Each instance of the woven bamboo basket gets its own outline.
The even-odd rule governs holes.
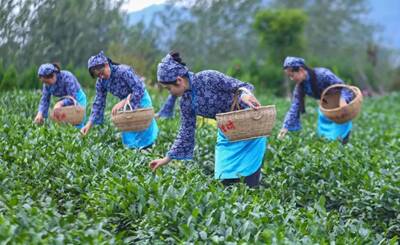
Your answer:
[[[74,105],[61,107],[62,108],[57,108],[51,111],[50,116],[53,121],[60,123],[69,123],[73,125],[77,125],[81,123],[84,117],[85,112],[85,108],[84,108],[76,103],[78,102],[71,96],[67,96],[60,98],[63,99],[67,98],[71,99],[74,103]]]
[[[355,118],[360,112],[363,98],[361,91],[358,87],[342,84],[335,84],[330,86],[324,90],[321,96],[320,105],[320,109],[323,114],[328,118],[333,121],[340,124],[347,122]],[[344,88],[349,89],[353,93],[353,97],[352,101],[348,104],[341,99],[341,89]]]
[[[112,121],[117,128],[121,131],[135,131],[133,132],[143,131],[149,127],[155,114],[152,107],[148,108],[142,108],[133,110],[130,104],[130,99],[131,95],[129,95],[125,104],[122,111],[117,112],[117,114],[112,116]]]
[[[220,113],[216,115],[217,123],[218,127],[230,141],[238,141],[248,139],[256,138],[270,135],[274,125],[276,117],[276,112],[275,105],[263,106],[256,110],[249,108],[241,110],[239,104],[237,95],[236,94],[233,103],[231,107],[231,112],[224,113]],[[235,111],[234,109],[239,109]]]

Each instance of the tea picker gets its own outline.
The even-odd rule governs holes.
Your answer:
[[[152,102],[144,83],[131,67],[113,62],[110,58],[106,57],[102,51],[100,53],[89,58],[88,63],[88,68],[92,77],[97,77],[96,86],[96,94],[91,113],[88,123],[82,128],[81,133],[85,136],[94,124],[102,124],[104,119],[104,111],[106,104],[106,97],[108,92],[122,100],[112,108],[112,114],[114,122],[118,128],[122,129],[122,142],[126,147],[138,149],[147,148],[153,145],[157,137],[159,130],[152,111]],[[141,108],[150,108],[150,118],[146,115],[145,123],[141,123],[135,126],[142,118]],[[121,128],[118,123],[123,123],[125,127]],[[129,111],[126,110],[129,103]],[[118,113],[122,109],[124,113]],[[137,126],[143,126],[140,128],[134,128]]]
[[[296,84],[293,95],[292,103],[290,108],[286,115],[282,128],[279,133],[278,138],[282,139],[288,131],[297,131],[301,129],[300,115],[305,112],[305,99],[306,95],[310,96],[315,99],[321,100],[318,110],[318,120],[317,129],[318,135],[330,140],[339,140],[345,145],[349,140],[350,134],[352,127],[352,120],[360,111],[362,96],[357,87],[345,85],[342,80],[326,68],[311,68],[306,65],[304,59],[296,57],[286,57],[283,66],[285,72]]]
[[[217,114],[231,112],[231,106],[234,100],[235,94],[237,94],[241,107],[250,107],[253,112],[260,110],[263,118],[268,120],[263,111],[258,101],[251,92],[253,86],[233,78],[214,70],[206,70],[195,74],[191,72],[182,61],[178,53],[170,53],[164,57],[158,65],[157,76],[159,83],[169,90],[170,94],[174,96],[180,97],[181,121],[179,132],[172,146],[164,158],[153,160],[150,164],[150,168],[154,170],[168,163],[172,160],[192,160],[195,143],[196,117],[198,115],[208,118],[216,119]],[[259,185],[260,176],[263,159],[264,154],[266,150],[267,138],[265,134],[257,135],[257,138],[245,139],[238,141],[233,141],[229,140],[219,127],[217,134],[217,143],[215,147],[215,179],[219,179],[223,184],[228,185],[239,181],[242,176],[246,184],[251,187],[255,187]],[[235,120],[225,126],[225,132],[236,129]]]
[[[57,122],[64,122],[73,124],[78,128],[82,128],[85,120],[86,96],[77,79],[71,72],[65,70],[61,70],[59,65],[47,63],[40,66],[38,70],[38,75],[43,84],[42,95],[39,106],[38,112],[34,120],[35,123],[39,124],[43,123],[44,119],[48,117],[48,114],[51,96],[62,97],[55,105],[53,110],[51,113],[51,118]]]

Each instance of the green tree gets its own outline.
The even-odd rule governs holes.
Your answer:
[[[386,68],[382,65],[386,63],[391,58],[384,55],[383,49],[379,47],[380,52],[379,57],[378,64],[374,64],[375,68],[371,68],[371,64],[368,60],[368,49],[371,43],[375,43],[373,40],[373,34],[376,30],[375,26],[365,21],[365,16],[369,14],[368,1],[364,0],[303,0],[299,1],[291,0],[276,0],[271,2],[271,7],[276,8],[302,8],[307,15],[309,20],[305,26],[306,41],[305,58],[309,64],[327,67],[335,69],[344,80],[351,81],[362,81],[360,85],[364,87],[368,87],[376,81],[373,70],[377,67]],[[385,69],[379,73],[386,74],[384,80],[389,80],[387,76],[390,72]],[[377,86],[373,85],[376,89]]]
[[[0,55],[4,58],[5,66],[15,63],[17,59],[16,53],[26,44],[30,25],[32,21],[36,16],[34,14],[42,4],[44,0],[28,0],[24,1],[18,0],[0,0]]]
[[[238,59],[246,60],[250,58],[252,53],[256,53],[258,48],[257,37],[254,30],[251,28],[252,20],[252,16],[257,12],[263,1],[245,0],[233,0],[215,1],[201,0],[192,2],[188,9],[180,7],[186,1],[170,1],[176,5],[175,13],[168,12],[164,13],[166,30],[170,32],[175,26],[176,32],[172,39],[168,44],[168,48],[180,51],[185,61],[195,70],[207,68],[226,70],[231,62],[231,60]]]
[[[132,27],[128,28],[124,31],[124,38],[121,42],[116,41],[112,41],[109,46],[107,53],[116,61],[132,66],[138,74],[145,77],[147,81],[154,84],[156,81],[156,66],[163,54],[157,46],[157,33],[150,29],[145,29],[145,28],[142,22]]]
[[[27,67],[31,64],[37,64],[54,61],[58,61],[64,64],[72,63],[75,65],[85,65],[89,56],[103,49],[105,50],[111,40],[117,40],[121,36],[121,28],[123,25],[123,16],[119,9],[122,1],[102,0],[84,0],[86,1],[72,0],[61,1],[53,0],[34,0],[18,1],[14,0],[6,1],[0,0],[1,7],[0,12],[0,31],[1,35],[0,44],[0,52],[3,57],[7,57],[7,65],[14,64],[21,69]]]
[[[17,82],[17,72],[14,66],[15,65],[10,65],[5,71],[5,72],[0,84],[0,90],[10,89],[14,87],[15,87],[15,83]]]
[[[269,62],[278,66],[282,63],[283,59],[288,55],[299,56],[303,55],[305,49],[304,32],[304,27],[307,22],[307,16],[301,9],[288,9],[270,10],[266,10],[263,10],[257,13],[255,18],[254,27],[259,34],[262,44],[268,47],[269,53]],[[285,89],[286,95],[290,93],[288,81],[286,78],[285,83]]]
[[[37,12],[37,16],[32,22],[30,26],[29,37],[27,44],[23,49],[24,53],[19,53],[21,57],[26,57],[28,53],[30,58],[26,62],[40,63],[52,61],[59,61],[63,64],[71,63],[82,66],[86,65],[87,59],[92,55],[102,50],[105,50],[111,40],[118,40],[121,35],[122,19],[119,9],[121,1],[101,0],[90,0],[85,1],[73,0],[61,1],[51,0],[47,0]]]

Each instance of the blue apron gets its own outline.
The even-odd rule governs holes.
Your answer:
[[[158,133],[159,130],[156,122],[154,118],[150,125],[146,130],[139,132],[128,131],[126,132],[122,132],[122,143],[128,148],[144,148],[154,143],[157,137]],[[152,104],[151,99],[147,91],[146,89],[140,103],[139,109],[140,108],[152,107]]]
[[[231,179],[249,176],[257,171],[262,166],[265,150],[266,152],[267,137],[231,142],[224,135],[218,127],[217,142],[215,149],[215,168],[214,175],[215,179]],[[196,91],[191,78],[189,74],[189,81],[191,89],[192,101],[192,109],[196,112]]]
[[[85,109],[84,116],[84,117],[81,123],[77,125],[74,126],[79,129],[80,129],[84,126],[86,119],[86,110],[87,100],[86,95],[81,88],[77,93],[75,98],[76,98],[78,104],[84,108]]]
[[[332,121],[328,118],[321,112],[319,108],[318,109],[318,120],[317,131],[318,135],[323,137],[329,140],[335,140],[339,139],[339,140],[343,139],[348,135],[352,128],[352,121],[347,122],[342,124],[338,124]]]
[[[260,138],[231,142],[225,136],[220,129],[218,129],[217,142],[215,149],[215,179],[231,179],[249,176],[257,171],[261,166],[263,162],[263,158],[266,150],[266,146],[268,141],[267,137],[260,137]]]

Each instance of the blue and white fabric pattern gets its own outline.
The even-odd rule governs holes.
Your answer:
[[[196,116],[198,115],[207,118],[215,118],[216,113],[230,112],[232,102],[235,94],[239,88],[244,87],[251,91],[255,88],[252,85],[228,76],[220,72],[211,70],[206,70],[195,74],[190,72],[189,73],[190,89],[185,92],[180,98],[181,122],[178,134],[172,146],[167,154],[172,159],[192,159],[195,142]],[[246,104],[241,103],[242,108],[244,108]]]
[[[72,73],[68,71],[63,70],[56,74],[56,80],[55,84],[50,85],[46,84],[43,84],[42,92],[42,96],[39,105],[39,110],[46,119],[48,116],[48,111],[50,104],[51,96],[62,97],[66,96],[70,96],[75,97],[80,89],[81,91],[81,87],[76,77]],[[73,104],[73,101],[69,99],[64,99],[64,106]]]
[[[175,104],[177,97],[170,94],[167,99],[165,103],[163,105],[159,112],[157,113],[160,118],[172,118],[174,115],[174,110]]]
[[[108,63],[108,58],[105,56],[103,51],[102,51],[98,54],[90,57],[88,61],[88,69],[89,69],[96,66]]]
[[[174,83],[179,75],[180,77],[186,76],[189,71],[187,67],[175,61],[171,55],[167,54],[161,61],[158,65],[157,74],[157,78],[159,82],[164,83]]]
[[[107,93],[109,92],[121,100],[126,98],[131,93],[131,103],[132,109],[136,109],[139,106],[145,91],[146,90],[144,82],[141,79],[134,71],[132,68],[126,65],[110,65],[111,73],[109,79],[97,79],[96,86],[96,93],[95,100],[92,107],[92,111],[89,119],[92,123],[97,124],[101,124],[104,119],[104,110],[106,105],[106,101]]]
[[[96,93],[95,100],[92,107],[92,111],[89,120],[95,124],[101,124],[104,120],[104,111],[106,104],[106,97],[108,92],[122,100],[127,98],[130,93],[131,97],[130,103],[133,110],[145,107],[151,107],[152,105],[151,99],[145,87],[144,83],[131,67],[124,65],[116,65],[110,64],[111,73],[109,79],[102,79],[98,78],[96,84]],[[157,137],[158,133],[158,128],[154,119],[148,129],[142,132],[122,132],[122,141],[125,146],[129,148],[142,148],[147,146],[153,144]]]
[[[291,131],[296,131],[301,129],[300,112],[300,107],[301,95],[300,90],[304,88],[305,94],[316,99],[321,99],[319,98],[314,98],[311,87],[311,79],[308,74],[306,80],[297,85],[294,90],[293,95],[291,106],[284,119],[283,127]],[[334,84],[341,84],[345,83],[328,69],[324,68],[314,68],[316,76],[316,80],[319,91],[323,91],[328,87]],[[342,96],[348,104],[351,101],[353,96],[351,92],[347,90],[342,90]]]
[[[58,71],[58,70],[53,64],[45,63],[47,64],[43,64],[39,67],[38,71],[38,75],[39,77],[48,76]]]
[[[289,56],[285,58],[283,66],[285,70],[287,68],[300,67],[304,67],[305,65],[305,60],[303,58],[297,57],[291,57]]]

